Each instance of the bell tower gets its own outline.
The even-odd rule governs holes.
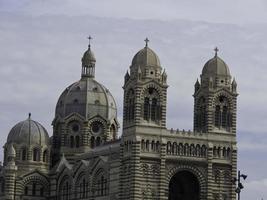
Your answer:
[[[201,80],[199,83],[198,79],[195,84],[194,101],[194,130],[197,132],[226,132],[236,134],[236,102],[238,94],[236,90],[237,86],[235,79],[232,80],[229,68],[225,62],[218,56],[218,49],[216,46],[215,51],[215,56],[206,63],[203,68],[201,76],[200,75]]]
[[[162,69],[159,58],[153,50],[148,47],[149,40],[146,37],[145,42],[145,47],[138,52],[137,52],[132,61],[130,68],[130,74],[127,70],[124,80],[124,101],[123,124],[123,130],[133,126],[138,125],[150,126],[159,127],[165,128],[166,122],[166,113],[167,83],[167,75],[164,69],[162,72]]]

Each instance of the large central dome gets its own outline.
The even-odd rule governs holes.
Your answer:
[[[66,117],[73,113],[77,113],[84,117],[85,119],[89,119],[94,116],[99,115],[106,119],[112,119],[116,118],[117,112],[115,100],[109,90],[92,78],[83,78],[79,81],[74,83],[65,89],[61,95],[57,103],[56,110],[56,116],[60,116],[62,118]]]
[[[115,101],[112,95],[106,87],[99,83],[95,79],[95,66],[96,60],[94,54],[91,49],[89,44],[87,51],[83,54],[82,61],[82,76],[80,80],[72,84],[64,90],[59,99],[56,106],[56,117],[64,118],[69,116],[74,113],[77,113],[86,119],[89,119],[95,116],[100,116],[105,119],[112,120],[116,118],[117,114],[117,110]]]

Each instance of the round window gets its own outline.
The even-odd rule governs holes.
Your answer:
[[[93,134],[100,134],[102,132],[103,128],[101,123],[99,122],[93,122],[91,126],[91,130]]]
[[[72,131],[74,132],[78,132],[80,128],[78,124],[77,125],[76,123],[72,125]]]

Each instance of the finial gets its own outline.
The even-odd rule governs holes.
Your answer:
[[[29,113],[28,116],[29,120],[31,117],[31,113]]]
[[[146,44],[145,47],[149,47],[148,46],[149,39],[147,38],[144,40]]]
[[[217,57],[217,54],[219,50],[218,47],[215,47],[214,52],[215,50],[215,57]]]
[[[90,51],[91,41],[93,38],[89,35],[90,36],[86,38],[90,41],[89,42],[88,48]]]

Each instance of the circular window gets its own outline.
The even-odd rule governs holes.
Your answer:
[[[103,127],[101,123],[99,122],[93,122],[91,126],[91,130],[93,134],[99,134],[103,131]]]
[[[78,124],[77,125],[76,123],[72,125],[72,131],[74,132],[78,132],[80,128]]]

